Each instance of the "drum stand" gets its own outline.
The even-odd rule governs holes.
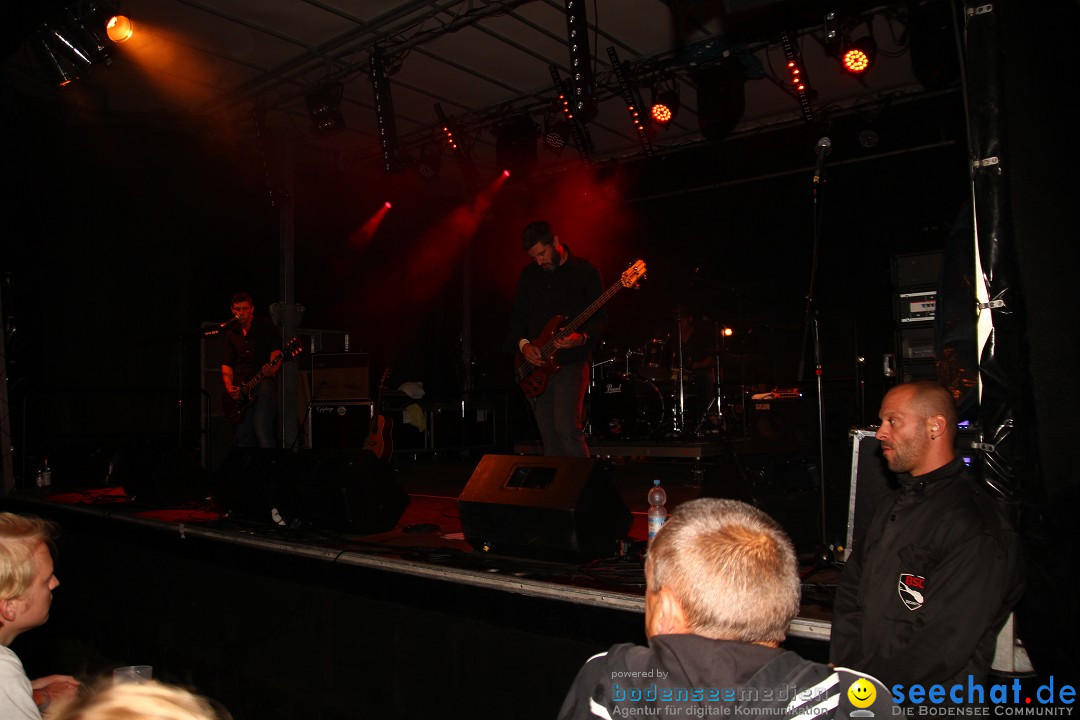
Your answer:
[[[682,435],[684,428],[685,401],[684,388],[684,379],[685,371],[683,367],[683,357],[681,312],[677,307],[675,315],[676,335],[676,354],[673,366],[678,374],[677,385],[677,396],[676,403],[673,409],[673,434],[677,436]]]
[[[727,430],[723,407],[723,401],[721,389],[722,378],[720,360],[721,338],[719,322],[713,322],[714,330],[714,352],[713,359],[714,363],[712,376],[713,384],[712,397],[700,416],[694,430],[695,436],[702,437],[703,428],[711,410],[715,407],[719,420],[720,432],[725,435]]]

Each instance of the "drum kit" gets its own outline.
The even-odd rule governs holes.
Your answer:
[[[684,362],[683,323],[677,322],[675,330],[668,338],[653,337],[639,347],[624,349],[600,349],[593,364],[588,400],[587,425],[589,435],[594,438],[625,440],[700,438],[723,435],[729,430],[724,401],[720,388],[722,358],[727,354],[720,346],[697,350],[697,357],[714,357],[708,367],[692,370]]]

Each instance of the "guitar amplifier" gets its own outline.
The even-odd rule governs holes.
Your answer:
[[[312,448],[322,450],[353,449],[362,448],[371,428],[373,405],[370,401],[350,401],[346,402],[313,402],[310,409],[310,439]]]
[[[334,402],[370,399],[369,357],[368,353],[320,353],[312,356],[312,397],[319,402]]]

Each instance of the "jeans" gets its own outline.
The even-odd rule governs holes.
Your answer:
[[[584,436],[582,417],[583,402],[589,379],[589,362],[582,361],[564,366],[557,372],[549,376],[547,387],[543,393],[532,400],[533,412],[539,427],[546,456],[562,456],[589,457],[589,451]]]
[[[274,425],[276,414],[276,382],[264,382],[256,388],[253,402],[247,409],[244,419],[235,429],[235,444],[240,447],[252,447],[273,448],[278,446],[274,431]]]

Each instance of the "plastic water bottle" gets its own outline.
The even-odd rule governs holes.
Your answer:
[[[666,499],[666,491],[662,488],[660,479],[654,479],[653,486],[648,493],[649,510],[648,511],[648,541],[651,542],[656,534],[663,526],[667,520]]]
[[[47,456],[43,456],[42,460],[37,469],[35,481],[36,486],[41,489],[51,486],[51,470],[48,465],[48,461]]]

